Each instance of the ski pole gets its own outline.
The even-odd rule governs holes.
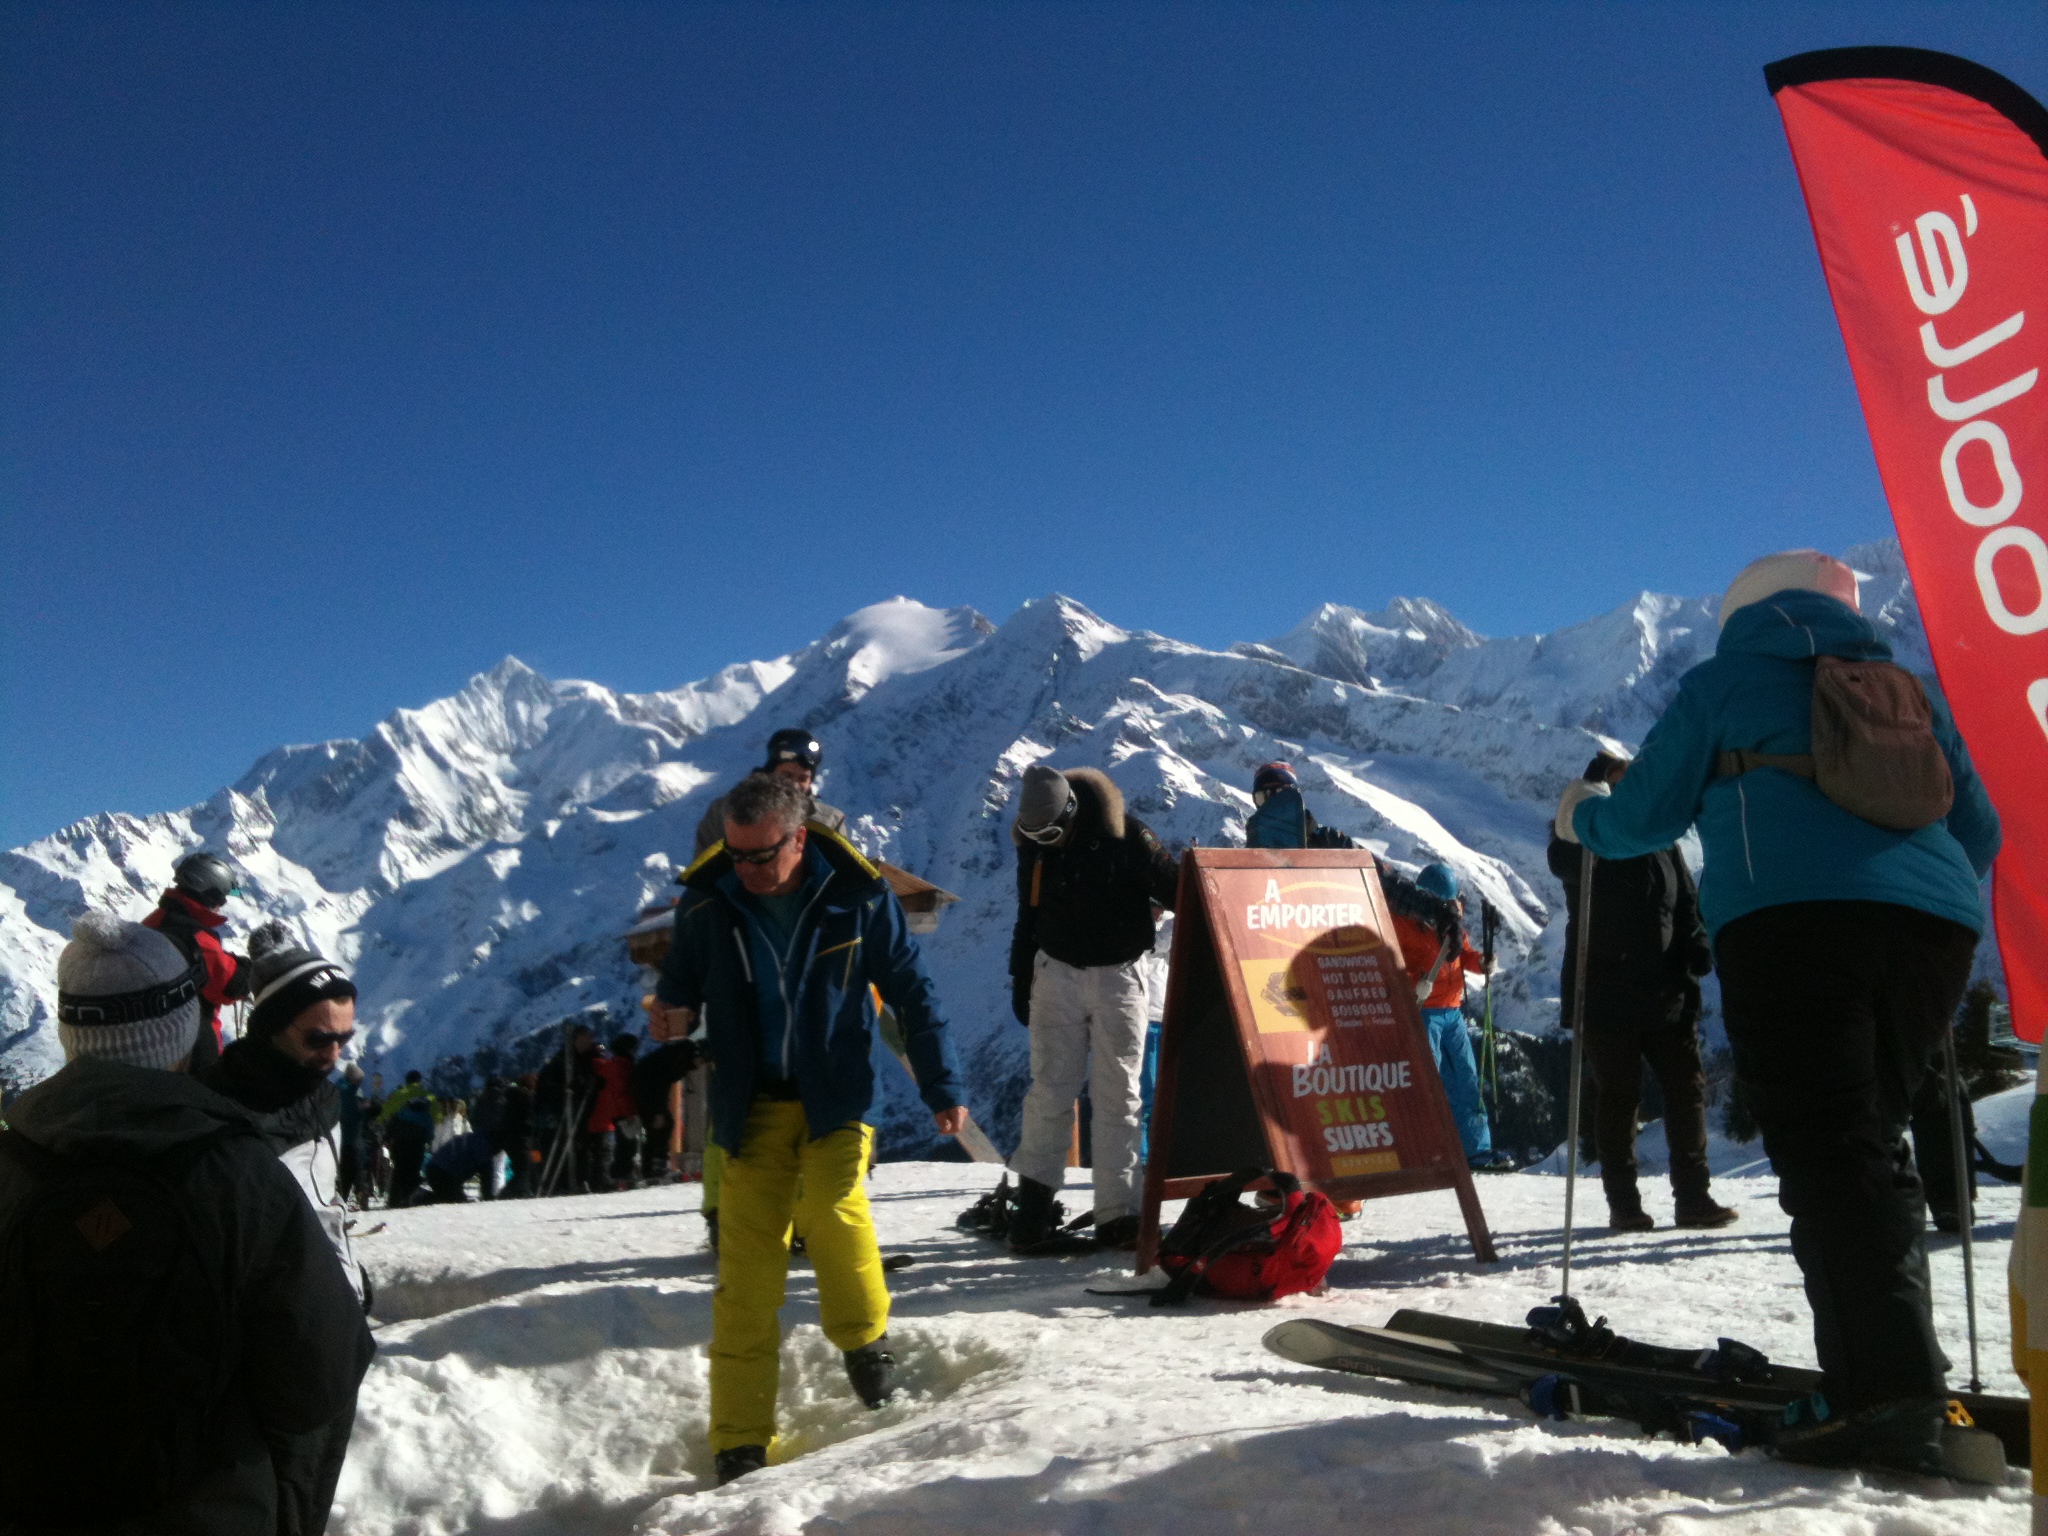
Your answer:
[[[1943,1031],[1943,1046],[1958,1215],[1964,1268],[1970,1359],[1970,1391],[1982,1392],[1979,1370],[1979,1340],[1973,1250],[1973,1214],[1974,1170],[1969,1159],[1963,1127],[1962,1104],[1953,1028]]]
[[[1498,920],[1497,910],[1482,899],[1482,940],[1483,962],[1485,966],[1482,1041],[1482,1082],[1490,1087],[1493,1102],[1489,1107],[1492,1114],[1498,1113],[1498,1081],[1497,1054],[1492,1001],[1492,987],[1495,958],[1495,938]]]
[[[1574,986],[1571,1011],[1573,1036],[1571,1045],[1567,1121],[1567,1174],[1562,1261],[1561,1297],[1569,1298],[1576,1179],[1578,1170],[1585,1004],[1593,893],[1593,879],[1596,857],[1590,849],[1581,845],[1577,937],[1574,960]]]

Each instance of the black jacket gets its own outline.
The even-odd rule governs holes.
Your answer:
[[[1081,968],[1128,963],[1152,949],[1157,936],[1151,906],[1175,907],[1179,866],[1151,830],[1126,811],[1121,793],[1107,775],[1091,769],[1063,770],[1078,804],[1063,847],[1043,848],[1011,830],[1018,852],[1018,911],[1009,961],[1013,985],[1026,986],[1038,950],[1066,964]]]
[[[43,1150],[62,1156],[88,1156],[112,1150],[153,1159],[232,1127],[253,1132],[219,1140],[186,1166],[176,1183],[196,1239],[226,1294],[221,1299],[236,1325],[239,1364],[222,1400],[201,1406],[211,1442],[178,1500],[150,1529],[221,1536],[271,1536],[283,1530],[319,1529],[327,1510],[311,1510],[284,1461],[295,1444],[318,1443],[352,1412],[358,1385],[376,1349],[363,1314],[305,1197],[242,1109],[186,1075],[84,1058],[18,1098],[7,1110],[11,1127]],[[36,1187],[27,1172],[11,1158],[0,1158],[0,1241]]]
[[[196,1076],[204,1085],[248,1110],[276,1154],[280,1154],[337,1130],[341,1116],[341,1091],[322,1074],[308,1074],[298,1069],[277,1050],[250,1036],[232,1041],[219,1058]]]
[[[1711,954],[1698,908],[1695,884],[1676,847],[1626,860],[1599,860],[1594,870],[1591,945],[1588,956],[1588,1006],[1646,1004],[1673,997],[1711,969]],[[1569,916],[1561,982],[1565,1021],[1570,1019],[1579,928],[1580,846],[1553,836],[1548,847],[1548,866],[1564,885]]]

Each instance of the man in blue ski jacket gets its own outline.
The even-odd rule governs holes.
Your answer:
[[[2000,845],[1999,823],[1944,703],[1933,697],[1933,734],[1954,786],[1947,816],[1912,831],[1889,830],[1840,807],[1793,767],[1742,767],[1730,754],[1810,755],[1817,658],[1888,663],[1890,649],[1858,611],[1856,575],[1843,563],[1809,550],[1760,559],[1738,576],[1723,602],[1717,654],[1689,672],[1625,778],[1615,787],[1575,780],[1560,803],[1555,830],[1604,858],[1629,859],[1667,847],[1696,823],[1705,853],[1698,895],[1722,984],[1723,1009],[1738,1078],[1750,1097],[1775,1171],[1811,1308],[1825,1389],[1811,1427],[1781,1439],[1780,1452],[1816,1462],[1872,1461],[1922,1471],[1938,1469],[1946,1365],[1930,1319],[1923,1194],[1904,1136],[1914,1094],[1961,999],[1984,920],[1978,886]]]
[[[709,1059],[711,1136],[726,1153],[710,1354],[711,1443],[721,1484],[762,1467],[774,1447],[780,1337],[777,1316],[784,1295],[792,1218],[803,1235],[816,1280],[823,1332],[843,1353],[850,1382],[866,1406],[879,1407],[893,1392],[894,1359],[887,1346],[889,1300],[863,1180],[872,1151],[873,1042],[878,1000],[896,1011],[921,1096],[941,1134],[956,1135],[967,1119],[945,1023],[900,903],[881,874],[838,834],[808,818],[809,796],[782,778],[762,773],[745,780],[724,799],[724,837],[685,871],[670,947],[649,1013],[657,1039],[678,1038],[703,1015]]]

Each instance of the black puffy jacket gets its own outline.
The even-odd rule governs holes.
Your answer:
[[[1626,1005],[1670,998],[1711,969],[1711,954],[1699,912],[1695,884],[1676,847],[1626,860],[1599,860],[1594,870],[1591,945],[1588,956],[1588,1005]],[[1548,866],[1564,885],[1569,915],[1561,986],[1565,1020],[1570,1019],[1579,928],[1580,845],[1553,836],[1548,847]]]
[[[1126,812],[1122,795],[1107,775],[1091,769],[1063,770],[1077,802],[1076,816],[1062,847],[1045,849],[1012,831],[1018,850],[1018,912],[1009,962],[1013,985],[1027,986],[1037,950],[1076,968],[1124,964],[1150,951],[1156,939],[1153,904],[1172,910],[1176,902],[1179,866],[1151,830]]]
[[[175,1184],[206,1272],[217,1276],[221,1291],[211,1302],[233,1320],[237,1356],[220,1399],[191,1405],[205,1432],[196,1463],[173,1473],[181,1492],[147,1527],[152,1531],[227,1536],[271,1536],[323,1528],[358,1388],[375,1349],[359,1304],[301,1190],[243,1109],[184,1074],[89,1059],[74,1062],[8,1106],[10,1126],[37,1147],[64,1159],[122,1153],[145,1161],[175,1156],[180,1148],[228,1133],[182,1167]],[[10,1156],[0,1156],[0,1250],[37,1187],[34,1176]],[[4,1499],[0,1500],[0,1532],[12,1529]]]

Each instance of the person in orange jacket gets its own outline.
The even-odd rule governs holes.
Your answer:
[[[1484,976],[1485,958],[1469,944],[1461,923],[1438,931],[1398,908],[1392,914],[1409,978],[1416,990],[1440,1079],[1443,1083],[1469,1164],[1475,1168],[1493,1169],[1504,1161],[1492,1148],[1490,1125],[1481,1094],[1475,1057],[1466,1028],[1462,1007],[1467,973]],[[1414,883],[1423,892],[1462,910],[1457,875],[1446,865],[1438,861],[1423,868]]]

